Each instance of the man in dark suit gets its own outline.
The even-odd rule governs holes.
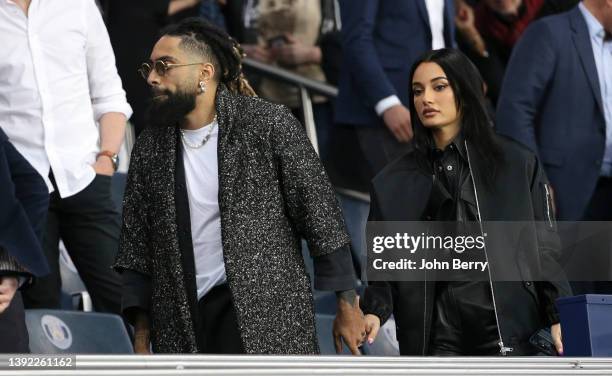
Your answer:
[[[48,266],[40,245],[48,206],[48,191],[42,178],[34,169],[17,151],[9,141],[5,133],[0,128],[0,209],[0,269],[0,339],[0,353],[20,353],[29,352],[28,335],[25,324],[25,314],[19,288],[30,282],[32,276],[40,276],[48,273]]]
[[[130,120],[137,135],[142,131],[146,122],[145,115],[149,100],[150,89],[141,79],[136,71],[140,63],[148,58],[150,51],[150,47],[157,39],[160,29],[166,25],[170,0],[133,0],[129,1],[115,0],[104,0],[105,19],[116,59],[117,69],[126,92],[128,102],[132,107],[134,112]]]
[[[498,105],[496,128],[498,132],[509,136],[521,142],[539,154],[553,187],[558,219],[569,221],[612,221],[612,37],[612,0],[585,0],[571,11],[543,19],[531,25],[515,48],[507,70]],[[591,263],[588,270],[593,273],[596,264],[605,267],[604,273],[609,273],[609,249],[601,253],[608,259]],[[610,291],[610,286],[607,282],[588,289],[574,292],[597,292]]]
[[[335,120],[338,124],[352,127],[357,134],[358,142],[368,164],[366,177],[368,181],[389,162],[408,148],[408,142],[413,137],[408,106],[409,69],[420,54],[429,50],[452,46],[454,42],[454,15],[453,2],[449,0],[345,0],[340,2],[343,40],[343,56],[345,70],[341,72],[339,83],[339,94],[336,104]]]

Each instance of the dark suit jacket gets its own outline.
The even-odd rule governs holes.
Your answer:
[[[42,178],[37,172],[19,153],[9,141],[7,136],[0,127],[0,248],[6,250],[10,256],[14,257],[20,265],[36,276],[41,276],[48,273],[48,266],[40,245],[45,224],[49,197],[48,190]]]
[[[376,126],[380,121],[374,109],[378,101],[393,94],[397,95],[405,106],[408,102],[409,74],[412,65],[421,54],[431,49],[432,40],[425,0],[345,0],[340,2],[342,24],[344,69],[341,73],[339,81],[339,94],[336,104],[336,122],[344,124]],[[454,9],[452,0],[445,0],[444,25],[446,47],[454,44]]]
[[[580,220],[592,195],[599,176],[605,145],[605,122],[600,87],[586,22],[577,6],[569,12],[545,18],[532,24],[515,47],[507,69],[498,105],[496,120],[497,131],[517,140],[539,154],[555,192],[558,218],[565,220]]]

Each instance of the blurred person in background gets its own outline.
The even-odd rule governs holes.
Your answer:
[[[150,55],[150,47],[157,39],[160,31],[168,22],[168,14],[170,10],[170,5],[175,1],[167,0],[105,0],[103,7],[105,11],[104,16],[116,59],[116,66],[126,92],[128,102],[133,107],[133,115],[130,119],[137,136],[145,128],[146,122],[145,118],[146,110],[150,103],[148,86],[142,80],[136,70],[140,63]]]
[[[48,207],[49,196],[47,188],[41,176],[13,146],[0,127],[0,295],[0,353],[29,353],[29,340],[25,320],[25,313],[20,290],[31,284],[34,276],[39,277],[48,273],[48,265],[41,244]]]
[[[497,109],[496,130],[522,143],[539,155],[552,185],[558,219],[566,221],[612,221],[612,0],[584,0],[571,11],[542,19],[532,24],[515,47],[507,69]],[[591,249],[564,256],[568,268],[582,268],[582,275],[610,276],[610,245],[608,240],[607,248],[598,253]],[[612,293],[612,283],[608,281],[573,285],[575,293]],[[597,253],[602,259],[592,259]]]
[[[117,68],[127,95],[127,99],[133,109],[133,114],[130,119],[137,137],[146,126],[146,112],[150,104],[149,89],[136,70],[140,63],[148,58],[152,46],[158,38],[160,30],[174,19],[180,19],[185,17],[189,14],[199,14],[203,17],[219,25],[224,25],[224,16],[222,12],[223,0],[102,0],[101,4],[104,11],[104,16],[115,55]]]
[[[412,138],[412,128],[408,107],[409,68],[419,55],[428,50],[454,46],[454,9],[452,0],[346,0],[340,2],[342,26],[342,40],[343,64],[339,81],[339,93],[335,106],[335,120],[339,127],[347,127],[355,134],[356,142],[365,158],[365,165],[354,166],[354,161],[345,162],[350,172],[360,176],[357,187],[365,191],[370,179],[393,159],[410,149],[409,143]]]
[[[482,75],[487,86],[487,96],[496,105],[505,70],[514,46],[530,23],[542,17],[568,10],[577,4],[580,0],[482,0],[478,1],[456,0],[456,24],[458,45],[475,64]]]
[[[15,147],[45,180],[50,194],[50,201],[44,240],[44,249],[51,272],[24,293],[25,308],[60,308],[61,285],[58,244],[61,238],[85,285],[97,311],[120,313],[120,289],[119,276],[110,267],[117,253],[120,228],[119,215],[111,194],[111,179],[118,166],[118,153],[124,137],[126,121],[131,114],[115,65],[114,55],[103,20],[94,0],[78,0],[70,2],[59,0],[16,0],[0,2],[0,42],[9,53],[0,62],[0,124]]]
[[[336,0],[295,0],[287,1],[265,0],[238,1],[242,6],[240,16],[243,22],[237,30],[230,30],[241,41],[247,57],[265,63],[272,64],[315,81],[335,83],[340,63],[339,59],[340,29],[339,10]],[[263,98],[288,106],[297,118],[303,120],[300,97],[297,87],[269,78],[256,78],[256,92]],[[320,156],[325,162],[328,158],[330,146],[329,141],[330,126],[333,120],[333,112],[331,102],[323,96],[313,95],[313,112],[318,138]],[[237,6],[230,0],[228,6]]]

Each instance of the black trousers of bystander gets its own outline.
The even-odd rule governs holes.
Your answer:
[[[93,181],[83,190],[72,196],[61,199],[56,189],[51,195],[46,232],[44,238],[44,249],[51,271],[49,275],[38,279],[36,284],[24,293],[25,308],[42,308],[55,309],[60,308],[61,298],[61,282],[59,266],[59,240],[62,239],[91,297],[95,311],[121,314],[121,288],[119,276],[111,267],[118,251],[118,243],[120,231],[120,217],[115,204],[112,199],[110,176],[96,175]]]

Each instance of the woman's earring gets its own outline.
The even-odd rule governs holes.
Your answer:
[[[202,94],[206,92],[206,85],[204,81],[200,81],[199,84],[200,91]]]

